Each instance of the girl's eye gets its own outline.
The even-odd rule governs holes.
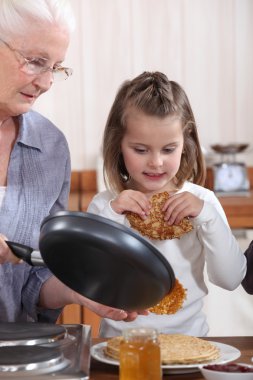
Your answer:
[[[135,146],[134,151],[141,154],[146,152],[146,149],[142,148],[138,148],[136,147]]]
[[[164,148],[163,151],[165,154],[169,154],[174,152],[175,148],[174,147],[172,148]]]

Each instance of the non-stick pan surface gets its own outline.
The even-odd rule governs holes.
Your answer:
[[[47,218],[42,222],[39,245],[41,255],[46,265],[61,281],[74,290],[95,301],[111,306],[128,310],[135,310],[149,307],[157,303],[172,289],[175,280],[174,273],[169,263],[153,245],[129,228],[100,216],[88,213],[63,211]]]

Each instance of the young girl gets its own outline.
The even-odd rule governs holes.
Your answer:
[[[208,292],[203,273],[205,262],[210,282],[227,290],[234,290],[241,282],[246,272],[246,260],[229,228],[224,211],[213,192],[203,187],[205,178],[205,168],[193,113],[188,99],[183,89],[175,82],[171,81],[161,72],[145,72],[133,80],[123,83],[115,99],[108,118],[103,139],[104,173],[108,190],[95,195],[87,211],[100,215],[129,226],[125,212],[133,212],[145,219],[149,213],[150,207],[149,199],[153,194],[167,191],[170,196],[164,205],[165,219],[169,225],[178,224],[184,217],[189,217],[193,225],[193,230],[183,235],[180,239],[164,240],[152,240],[152,242],[168,260],[174,270],[176,277],[187,291],[187,297],[181,309],[174,314],[162,315],[151,313],[147,316],[139,316],[134,322],[117,322],[106,319],[102,320],[100,331],[101,336],[108,337],[121,334],[123,328],[138,326],[154,326],[164,333],[179,333],[198,336],[207,336],[208,328],[206,318],[202,311],[203,298]]]

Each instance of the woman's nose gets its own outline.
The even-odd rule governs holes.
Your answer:
[[[43,90],[43,92],[49,90],[53,83],[54,79],[53,77],[53,73],[50,71],[45,71],[36,76],[33,82],[35,84]]]

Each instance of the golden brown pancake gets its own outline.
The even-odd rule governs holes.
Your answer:
[[[152,239],[161,240],[171,239],[175,238],[179,238],[186,233],[191,231],[193,227],[190,221],[186,217],[177,225],[170,225],[164,220],[165,212],[162,211],[163,206],[169,197],[168,192],[164,192],[153,195],[150,200],[151,204],[151,209],[148,216],[144,221],[137,213],[127,212],[126,215],[128,220],[129,220],[131,227],[135,229],[140,232],[144,236],[146,236]]]
[[[158,314],[174,314],[181,308],[186,297],[187,290],[183,288],[182,284],[176,278],[175,283],[175,284],[172,290],[156,305],[148,309],[151,312]]]

